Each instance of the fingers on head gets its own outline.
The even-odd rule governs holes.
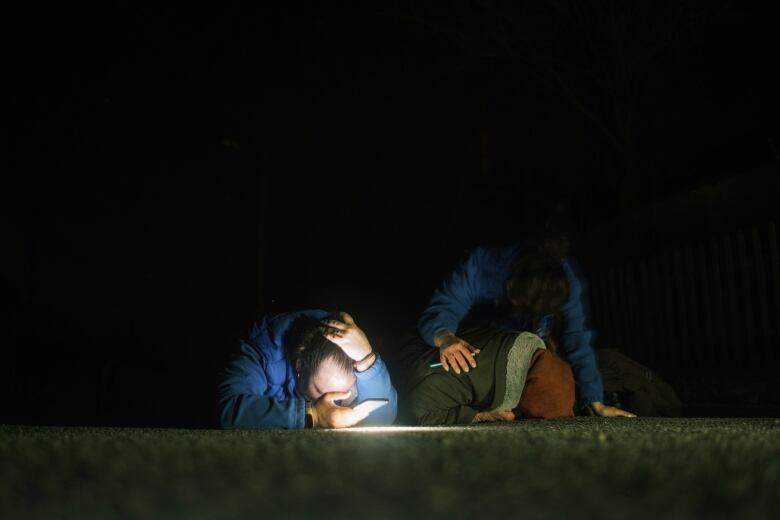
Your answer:
[[[327,319],[320,322],[331,329],[340,330],[344,330],[347,328],[347,324],[341,321],[333,319]]]
[[[344,331],[339,329],[333,328],[329,328],[325,331],[324,335],[329,339],[340,338],[344,335]]]

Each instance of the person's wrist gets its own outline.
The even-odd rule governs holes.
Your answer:
[[[442,330],[435,335],[434,339],[434,343],[436,347],[441,348],[451,340],[454,335],[451,331],[447,330]]]
[[[361,363],[368,359],[373,353],[373,348],[369,346],[368,348],[364,350],[362,357],[352,360],[356,363]]]
[[[358,372],[363,372],[367,370],[373,365],[376,360],[376,354],[372,349],[365,357],[360,360],[354,362],[353,365],[354,369]]]
[[[600,402],[594,401],[595,402],[591,402],[588,406],[592,412],[596,414],[597,415],[602,415],[603,409],[604,411],[605,406],[604,404]]]

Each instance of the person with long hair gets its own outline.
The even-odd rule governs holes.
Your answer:
[[[530,331],[543,339],[550,351],[559,356],[570,365],[574,375],[578,410],[601,416],[634,416],[630,412],[604,404],[604,389],[594,350],[594,333],[590,325],[587,281],[576,262],[568,253],[568,240],[562,236],[507,246],[482,246],[475,248],[434,293],[418,322],[418,333],[429,346],[438,348],[438,359],[445,371],[468,372],[479,364],[479,350],[458,333],[467,328],[488,326],[511,330]]]

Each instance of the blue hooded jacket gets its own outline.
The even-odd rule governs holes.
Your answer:
[[[470,255],[434,293],[430,302],[418,322],[419,332],[426,343],[433,346],[435,334],[446,329],[455,333],[470,320],[473,311],[479,307],[497,310],[510,305],[505,291],[513,260],[523,247],[515,245],[510,247],[479,246]],[[582,406],[595,402],[603,402],[603,383],[596,361],[593,343],[596,335],[590,327],[590,314],[587,282],[576,263],[571,257],[567,257],[562,265],[568,281],[570,293],[560,312],[564,323],[562,334],[561,354],[571,365],[575,380],[578,402]],[[535,333],[543,338],[549,335],[552,317],[548,316],[540,321]],[[513,324],[515,328],[523,328],[523,324]]]
[[[318,320],[325,318],[330,313],[320,310],[305,310],[267,316],[253,326],[247,340],[241,340],[240,354],[235,357],[226,371],[224,379],[220,386],[221,421],[223,428],[282,428],[291,429],[304,427],[306,399],[298,392],[294,367],[288,359],[282,337],[294,320],[302,315]],[[360,425],[389,425],[395,420],[397,409],[397,394],[390,380],[389,374],[381,358],[377,355],[375,363],[364,372],[356,372],[357,386],[357,402],[371,398],[388,399],[389,403],[371,413]]]

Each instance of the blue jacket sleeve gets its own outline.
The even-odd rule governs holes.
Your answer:
[[[572,258],[568,258],[562,263],[570,285],[570,294],[568,299],[561,309],[561,313],[564,321],[564,328],[562,336],[562,350],[573,371],[578,399],[580,406],[584,406],[596,401],[603,402],[603,385],[601,376],[598,369],[593,345],[596,333],[590,328],[590,313],[587,281]]]
[[[368,399],[388,399],[388,404],[374,411],[363,421],[358,426],[389,425],[393,423],[396,417],[398,404],[397,393],[391,382],[389,374],[385,365],[381,358],[377,355],[376,361],[370,368],[363,372],[356,373],[357,382],[358,398],[361,401]]]
[[[479,292],[479,278],[481,249],[476,249],[464,262],[457,266],[451,277],[436,289],[429,304],[418,321],[418,331],[425,342],[430,346],[434,346],[434,338],[437,333],[443,330],[448,330],[455,333],[477,299]]]
[[[226,376],[220,387],[221,423],[223,428],[245,428],[249,429],[278,428],[304,428],[305,399],[295,397],[281,401],[265,395],[268,383],[260,355],[249,343],[241,342],[241,353],[232,362],[226,372]]]

